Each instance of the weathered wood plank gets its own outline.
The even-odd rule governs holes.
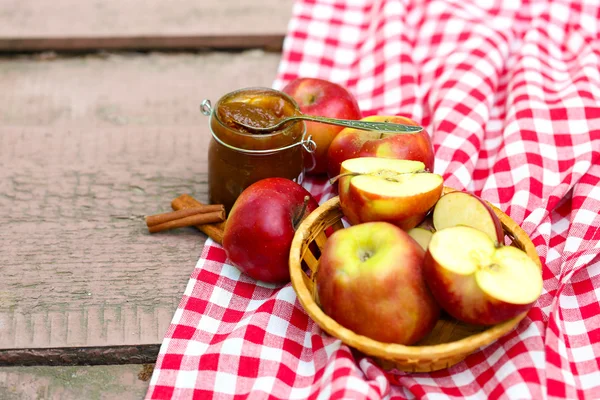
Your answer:
[[[153,0],[90,0],[86,1],[70,0],[55,0],[51,2],[32,0],[3,0],[0,12],[0,51],[77,50],[112,49],[148,49],[233,48],[265,47],[273,49],[280,48],[291,14],[292,0],[269,0],[204,1],[182,0],[169,1]]]
[[[0,135],[11,142],[0,151],[0,178],[2,186],[0,219],[4,221],[0,236],[3,251],[0,257],[3,273],[0,289],[0,348],[58,347],[69,346],[106,346],[122,344],[151,344],[160,342],[201,249],[205,237],[191,228],[152,235],[148,233],[142,216],[169,210],[171,199],[182,193],[192,193],[206,202],[206,160],[204,153],[206,135],[195,135],[194,129],[144,129],[83,130],[67,134],[62,130],[0,128]],[[162,152],[163,143],[171,143],[181,137],[191,146],[180,146],[187,151]],[[14,148],[14,154],[4,150]]]
[[[21,38],[10,37],[0,38],[0,53],[41,52],[46,51],[69,52],[85,52],[101,50],[136,50],[140,51],[149,50],[183,50],[192,51],[206,49],[241,49],[260,48],[270,51],[281,51],[283,43],[283,35],[249,34],[251,35],[223,35],[201,36],[170,36],[162,35],[89,37],[43,37]]]
[[[32,348],[0,349],[0,367],[15,366],[39,366],[43,365],[50,366],[98,365],[143,364],[153,365],[157,358],[160,348],[160,344],[145,344],[141,345],[112,346],[94,347],[71,347],[49,348]]]
[[[186,140],[194,140],[206,133],[207,120],[199,111],[199,104],[206,97],[214,102],[225,93],[242,87],[259,85],[270,86],[276,74],[280,54],[254,50],[237,53],[212,52],[196,54],[166,54],[162,53],[89,55],[84,57],[61,57],[42,62],[33,57],[13,58],[0,58],[0,127],[68,127],[67,131],[97,128],[118,128],[138,126],[147,128],[185,126],[194,127],[190,131],[191,138],[166,137],[160,145],[164,146],[161,153],[165,157],[169,154],[174,157],[174,145],[180,151]],[[95,146],[86,146],[81,151],[94,150],[84,157],[101,157],[103,153],[95,150]],[[118,135],[117,131],[99,136],[92,135],[90,139],[101,141],[116,140],[105,135]],[[144,146],[151,146],[156,139],[156,130],[149,129],[145,135],[150,137]],[[27,149],[37,143],[30,143],[18,151],[39,153],[40,149]],[[0,137],[0,150],[7,146]],[[130,139],[144,142],[144,137]],[[131,152],[138,149],[127,148]]]
[[[171,210],[170,201],[182,193],[189,193],[206,202],[206,148],[209,138],[207,119],[196,111],[202,98],[216,99],[226,92],[240,87],[272,84],[280,55],[254,51],[238,54],[117,56],[70,58],[38,63],[29,59],[0,60],[0,121],[0,323],[0,350],[103,346],[156,345],[161,342],[201,250],[205,236],[192,227],[149,235],[142,216]]]
[[[120,365],[122,366],[64,367],[8,367],[0,368],[0,398],[4,400],[29,400],[34,399],[59,400],[96,400],[105,399],[138,400],[143,398],[148,388],[149,382],[138,378],[143,369],[141,365]]]

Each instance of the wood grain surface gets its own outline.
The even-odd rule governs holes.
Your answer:
[[[121,365],[119,366],[86,366],[64,367],[5,367],[0,369],[0,399],[7,400],[98,400],[118,399],[123,400],[136,400],[143,399],[150,381],[140,379],[146,373],[142,365]]]
[[[0,51],[120,49],[173,49],[211,47],[245,48],[252,47],[280,48],[292,10],[292,0],[204,0],[200,1],[186,0],[118,0],[56,0],[50,1],[28,0],[3,0],[0,9]]]
[[[0,180],[0,351],[71,347],[158,345],[162,339],[201,251],[205,236],[193,227],[149,235],[143,216],[171,210],[171,200],[183,193],[190,193],[201,201],[206,201],[206,148],[209,138],[207,119],[198,112],[198,105],[204,97],[215,101],[228,91],[247,86],[271,86],[279,60],[279,54],[251,51],[239,53],[112,55],[65,58],[43,61],[28,58],[0,60]]]

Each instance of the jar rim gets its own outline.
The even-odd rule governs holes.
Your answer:
[[[224,95],[218,100],[213,108],[212,113],[218,123],[232,133],[245,137],[262,138],[267,138],[279,135],[284,135],[289,131],[296,127],[297,124],[303,124],[303,121],[299,120],[291,123],[284,129],[269,133],[256,134],[239,132],[223,123],[219,117],[217,110],[222,102],[243,92],[259,91],[262,92],[271,92],[275,93],[291,103],[296,111],[301,111],[296,101],[291,96],[284,92],[273,88],[257,86],[252,87],[248,87],[235,90]]]
[[[213,139],[219,144],[229,149],[240,153],[259,156],[262,155],[268,155],[275,154],[282,151],[291,149],[298,146],[302,146],[306,152],[312,154],[316,149],[316,144],[310,135],[307,138],[306,134],[306,130],[304,128],[300,141],[282,147],[271,149],[265,149],[257,150],[245,149],[231,145],[226,143],[217,136],[212,129],[209,122],[209,128],[212,134]]]

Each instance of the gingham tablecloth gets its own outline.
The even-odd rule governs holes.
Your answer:
[[[600,398],[600,107],[600,5],[598,1],[487,1],[297,0],[294,6],[275,87],[279,88],[297,76],[318,77],[344,84],[356,97],[364,114],[401,114],[423,123],[432,135],[436,156],[435,171],[443,175],[448,186],[471,191],[504,209],[530,235],[543,262],[544,289],[541,298],[516,330],[447,370],[424,374],[387,373],[322,331],[306,316],[291,286],[269,286],[255,283],[228,264],[222,248],[208,240],[163,342],[147,395],[147,399],[241,399],[444,398],[469,399],[496,398],[525,399]],[[321,202],[332,196],[325,181],[310,179],[305,184]]]

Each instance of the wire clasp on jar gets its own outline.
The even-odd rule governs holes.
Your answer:
[[[205,99],[201,102],[200,106],[200,110],[202,114],[206,116],[210,116],[211,115],[213,111],[211,103],[209,99]]]
[[[281,151],[290,149],[300,145],[303,147],[305,151],[311,154],[316,151],[317,145],[310,134],[307,138],[306,136],[306,130],[303,135],[303,139],[299,142],[286,146],[274,149],[260,150],[248,150],[229,145],[218,138],[211,128],[210,130],[214,140],[225,147],[242,153],[258,155],[263,155],[272,154]],[[209,99],[204,99],[200,105],[200,110],[203,115],[207,116],[211,116],[214,110]],[[209,122],[209,128],[210,126],[210,120]]]

